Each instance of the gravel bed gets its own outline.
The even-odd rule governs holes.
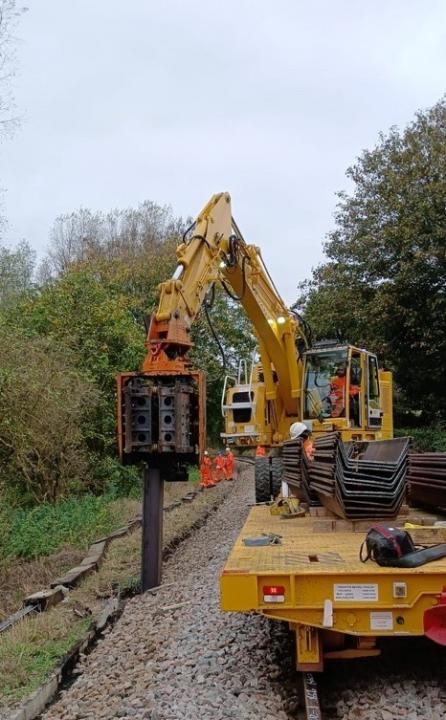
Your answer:
[[[174,583],[154,596],[147,593],[129,601],[121,618],[92,652],[78,666],[79,677],[42,716],[46,720],[79,720],[83,718],[145,718],[163,720],[240,718],[258,720],[260,707],[264,720],[286,720],[290,701],[296,703],[281,669],[280,652],[290,641],[281,624],[270,624],[261,616],[220,613],[218,579],[222,565],[248,511],[248,503],[253,501],[252,470],[247,468],[235,482],[231,493],[205,525],[177,549],[164,566],[163,583]],[[188,603],[177,609],[168,608],[178,603]],[[291,646],[286,655],[291,656]]]
[[[232,491],[206,523],[178,548],[165,564],[163,582],[167,585],[155,596],[147,593],[129,601],[121,618],[77,668],[78,678],[41,717],[45,720],[66,720],[128,718],[155,720],[221,720],[227,718],[246,720],[285,720],[299,717],[295,674],[293,670],[293,643],[285,625],[254,615],[220,613],[218,582],[220,570],[248,512],[248,503],[253,501],[252,469],[247,468],[234,484]],[[446,653],[431,644],[409,640],[389,644],[382,658],[329,665],[319,684],[325,720],[415,720],[419,719],[442,720],[446,718]]]
[[[446,719],[446,650],[422,638],[388,640],[382,642],[382,655],[372,659],[362,659],[356,662],[346,661],[327,665],[326,670],[319,683],[320,694],[324,711],[324,720],[440,720]]]

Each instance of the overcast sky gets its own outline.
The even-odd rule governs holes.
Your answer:
[[[48,231],[56,215],[82,207],[97,209],[134,206],[145,199],[171,205],[176,215],[196,215],[212,193],[227,189],[233,198],[233,213],[247,241],[260,245],[273,278],[287,301],[296,299],[296,286],[322,258],[323,239],[332,226],[337,190],[348,188],[345,171],[364,148],[372,148],[380,131],[409,122],[417,109],[433,105],[446,91],[446,3],[442,0],[327,0],[323,1],[293,0],[224,0],[127,0],[27,0],[29,10],[20,21],[15,97],[23,125],[12,141],[0,145],[0,185],[6,188],[5,208],[9,223],[6,239],[13,244],[24,237],[42,255],[48,243]]]

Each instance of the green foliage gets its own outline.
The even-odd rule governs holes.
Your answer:
[[[110,496],[103,495],[99,496],[85,495],[53,503],[45,503],[29,508],[12,508],[4,507],[0,514],[1,528],[0,537],[0,557],[19,557],[27,560],[51,554],[66,546],[86,549],[91,542],[110,532],[119,525],[120,520],[117,507],[111,501]]]
[[[63,394],[70,398],[70,403],[60,401],[61,406],[71,410],[81,403],[82,415],[78,426],[88,451],[83,472],[77,473],[83,484],[97,492],[103,491],[108,483],[105,471],[108,456],[115,453],[115,397],[116,375],[123,370],[136,370],[140,366],[144,353],[144,329],[137,323],[131,310],[132,300],[96,276],[93,269],[75,268],[64,276],[25,296],[7,315],[6,321],[11,326],[20,324],[29,337],[29,343],[45,342],[50,349],[55,348],[66,360],[66,376],[82,378],[77,388]],[[94,396],[89,401],[84,397],[88,387],[94,389]],[[48,373],[36,368],[41,374],[43,384]],[[60,429],[55,421],[54,432],[59,433]],[[125,485],[126,473],[122,470],[121,476]],[[114,481],[116,487],[116,467],[114,467]]]
[[[196,483],[199,481],[199,472],[198,467],[194,466],[189,468],[189,473],[188,478],[189,482]]]
[[[93,269],[76,269],[29,295],[16,308],[14,314],[17,322],[32,335],[45,336],[57,346],[67,349],[71,359],[101,390],[109,392],[114,389],[116,373],[124,368],[133,369],[138,366],[143,356],[144,333],[141,327],[136,324],[131,312],[131,299],[107,284],[97,277]]]
[[[396,380],[410,407],[428,413],[430,418],[446,418],[446,387],[444,380],[446,369],[446,217],[444,210],[446,203],[446,99],[428,111],[418,113],[415,120],[402,133],[394,127],[372,151],[366,151],[346,173],[355,185],[352,194],[341,193],[336,215],[336,227],[325,248],[329,261],[317,268],[311,281],[305,284],[298,305],[304,307],[306,316],[320,337],[336,337],[366,345],[380,354],[385,363],[395,370]]]
[[[433,427],[413,428],[400,428],[395,431],[395,437],[402,437],[411,436],[413,439],[413,450],[416,452],[446,452],[446,428],[439,426],[431,426]]]
[[[102,490],[109,499],[130,498],[139,500],[142,495],[142,477],[140,468],[133,466],[122,466],[117,456],[97,453],[92,455],[91,460],[91,467],[94,468],[94,484],[93,489],[97,492]]]

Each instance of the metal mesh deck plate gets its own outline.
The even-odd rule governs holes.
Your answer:
[[[407,573],[408,571],[395,568],[380,567],[375,563],[361,563],[359,559],[360,546],[367,531],[355,532],[348,530],[341,532],[317,532],[317,524],[322,518],[307,516],[284,521],[278,516],[271,516],[268,506],[258,506],[251,509],[248,517],[229,556],[224,569],[227,573],[259,574],[266,573],[277,574],[322,575],[335,573],[339,575],[355,573],[361,575],[392,574]],[[263,533],[275,533],[282,536],[282,545],[247,547],[243,544],[243,538],[257,536]],[[446,574],[446,557],[415,569],[414,573]]]

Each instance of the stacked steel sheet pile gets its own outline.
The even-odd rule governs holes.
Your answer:
[[[310,490],[309,464],[302,446],[302,440],[299,438],[283,442],[282,454],[284,471],[284,480],[292,489],[295,495],[311,505],[321,505],[316,493]]]
[[[425,453],[421,454],[409,453],[409,470],[408,474],[409,496],[411,504],[433,508],[440,510],[446,510],[446,453]]]
[[[405,498],[406,491],[407,461],[410,438],[400,438],[393,440],[353,443],[343,443],[339,433],[329,433],[315,441],[315,460],[310,466],[310,489],[317,493],[323,505],[338,516],[348,519],[377,518],[391,518],[397,515]]]

